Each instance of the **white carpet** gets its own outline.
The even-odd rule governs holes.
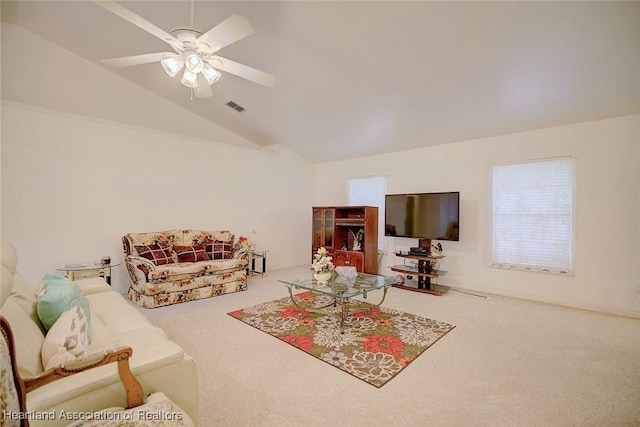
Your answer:
[[[453,324],[457,327],[381,389],[377,389],[229,316],[227,312],[285,296],[287,291],[276,279],[309,273],[306,267],[269,271],[265,277],[250,277],[248,291],[156,309],[139,309],[155,324],[161,327],[195,359],[198,367],[200,403],[199,426],[324,426],[329,425],[384,426],[640,426],[640,321],[503,297],[481,298],[453,290],[441,297],[391,288],[384,305]],[[378,301],[374,292],[369,297],[372,303]]]

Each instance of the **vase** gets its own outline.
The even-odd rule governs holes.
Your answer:
[[[327,284],[330,278],[332,273],[329,271],[326,272],[314,273],[314,277],[316,281],[320,284]]]

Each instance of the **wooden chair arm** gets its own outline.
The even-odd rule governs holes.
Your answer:
[[[106,365],[110,363],[117,362],[120,379],[125,388],[127,399],[127,409],[133,408],[142,404],[144,400],[142,387],[130,370],[129,361],[133,351],[131,347],[121,347],[100,353],[90,355],[80,360],[67,363],[66,365],[51,369],[35,377],[23,380],[26,388],[27,393],[40,387],[57,380],[66,377],[97,367]]]

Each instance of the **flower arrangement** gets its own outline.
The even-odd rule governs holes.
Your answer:
[[[334,269],[334,265],[332,262],[332,257],[328,255],[327,249],[324,247],[319,248],[314,256],[314,260],[311,265],[311,269],[317,273],[328,272]]]

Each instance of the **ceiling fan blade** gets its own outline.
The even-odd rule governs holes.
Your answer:
[[[277,79],[276,77],[270,74],[236,62],[219,56],[214,55],[209,59],[209,63],[215,68],[238,76],[253,82],[269,87],[275,86]]]
[[[159,52],[157,53],[143,54],[141,55],[122,57],[104,60],[102,62],[108,66],[118,68],[132,66],[161,61],[167,55],[174,55],[170,52]]]
[[[211,87],[207,82],[205,78],[200,74],[198,74],[198,85],[194,90],[194,92],[197,98],[208,98],[212,96],[212,92]]]
[[[170,34],[129,10],[112,0],[93,0],[96,4],[117,15],[144,30],[171,45],[174,49],[182,47],[182,43]]]
[[[196,40],[196,43],[200,48],[212,53],[228,45],[244,38],[254,33],[254,29],[246,19],[238,15],[234,14],[205,33]],[[202,44],[209,45],[206,49]]]

